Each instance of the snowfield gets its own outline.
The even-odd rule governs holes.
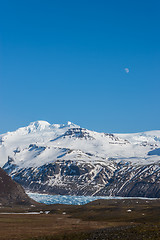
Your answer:
[[[153,131],[131,134],[109,134],[90,131],[70,122],[66,124],[54,124],[52,125],[45,121],[39,121],[31,123],[28,127],[20,128],[14,132],[10,132],[0,135],[0,166],[2,167],[8,161],[8,157],[12,158],[15,164],[22,168],[30,166],[31,167],[38,167],[47,163],[51,163],[57,160],[73,160],[93,162],[108,162],[112,159],[119,161],[131,162],[135,164],[149,164],[160,160],[160,131]]]

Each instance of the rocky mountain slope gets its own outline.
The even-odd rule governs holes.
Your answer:
[[[0,136],[0,165],[3,166],[4,170],[12,176],[12,178],[21,184],[27,189],[31,191],[54,194],[97,195],[126,196],[160,197],[159,177],[160,175],[160,131],[154,131],[131,134],[111,134],[94,132],[83,128],[70,122],[66,124],[50,124],[44,121],[39,121],[31,123],[28,127],[20,128],[14,132],[9,132]]]
[[[4,206],[27,205],[35,204],[35,202],[27,196],[27,195],[24,190],[19,184],[12,180],[12,178],[8,176],[4,170],[0,168],[0,206]]]

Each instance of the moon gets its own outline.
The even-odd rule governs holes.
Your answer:
[[[130,68],[126,68],[124,69],[127,74],[128,74],[130,70],[128,69]]]

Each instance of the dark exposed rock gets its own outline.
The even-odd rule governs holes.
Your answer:
[[[160,166],[152,164],[143,166],[134,166],[128,163],[118,163],[111,161],[110,165],[106,165],[99,163],[95,164],[89,163],[80,163],[69,160],[58,161],[35,168],[18,169],[12,172],[11,170],[13,167],[11,162],[9,166],[5,165],[4,168],[8,173],[11,173],[12,178],[21,185],[28,190],[37,192],[53,194],[72,195],[116,196],[131,197],[149,197],[154,198],[160,197]]]

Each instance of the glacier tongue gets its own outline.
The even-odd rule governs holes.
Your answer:
[[[130,199],[134,199],[131,197],[126,198],[122,197],[114,197],[106,196],[108,197],[103,196],[99,196],[95,197],[91,196],[77,196],[59,195],[52,195],[42,194],[27,192],[28,196],[34,200],[41,203],[50,204],[59,204],[76,205],[83,205],[96,200],[99,199],[125,199],[123,200]],[[137,198],[140,199],[152,200],[154,198]]]

